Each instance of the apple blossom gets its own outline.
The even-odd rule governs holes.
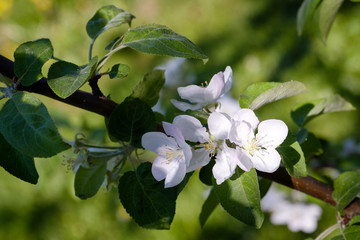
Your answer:
[[[158,155],[153,162],[152,167],[152,173],[155,179],[158,181],[165,179],[165,188],[173,187],[179,184],[183,179],[187,171],[187,167],[189,164],[192,157],[191,147],[186,143],[182,134],[180,130],[174,125],[170,123],[163,122],[163,127],[166,134],[159,132],[151,132],[145,133],[142,137],[142,145],[144,148],[154,152],[158,154]]]
[[[205,82],[205,86],[190,85],[185,87],[180,87],[177,89],[179,94],[181,98],[190,102],[190,103],[178,101],[174,99],[171,100],[174,106],[182,111],[191,110],[196,110],[200,109],[208,104],[216,102],[217,100],[230,90],[232,83],[233,76],[232,75],[232,70],[230,66],[227,66],[224,72],[220,72],[214,75],[210,81],[210,83]]]

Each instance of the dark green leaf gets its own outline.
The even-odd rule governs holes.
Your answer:
[[[108,129],[110,135],[121,141],[130,142],[137,147],[141,147],[141,139],[143,134],[150,131],[154,131],[156,128],[155,116],[150,107],[145,103],[139,99],[135,98],[135,99],[128,98],[116,107],[112,113],[109,120],[107,125]]]
[[[55,63],[50,67],[48,75],[48,84],[53,91],[61,98],[66,98],[73,94],[77,90],[86,82],[91,78],[96,68],[97,58],[98,57],[94,57],[87,65],[83,66],[78,66],[72,63],[61,61]]]
[[[282,157],[282,162],[289,174],[294,177],[303,177],[307,176],[306,162],[305,159],[303,152],[299,144],[296,140],[297,139],[290,134],[289,134],[285,140],[277,149],[277,150]]]
[[[39,177],[36,169],[33,158],[24,155],[15,149],[6,141],[4,137],[0,133],[0,165],[8,172],[14,176],[19,178],[24,181],[34,184],[38,183],[37,182]]]
[[[291,81],[282,83],[272,82],[264,82],[256,83],[251,85],[245,90],[243,94],[240,95],[239,103],[242,108],[249,108],[255,110],[268,103],[274,102],[281,99],[285,98],[305,92],[307,90],[305,86],[301,83],[296,81]]]
[[[336,15],[344,0],[324,0],[326,1],[322,1],[320,5],[317,9],[315,15],[316,13],[316,18],[321,38],[325,43],[330,29],[335,19]]]
[[[107,161],[101,161],[103,162],[98,162],[87,167],[80,166],[78,170],[75,175],[75,180],[74,184],[75,190],[75,195],[80,198],[82,199],[86,199],[91,197],[95,195],[101,186],[104,181],[106,172],[107,170],[106,165],[107,167]]]
[[[88,22],[86,28],[87,32],[90,37],[90,38],[94,39],[98,36],[103,32],[111,28],[119,26],[126,23],[130,25],[132,20],[135,16],[127,12],[112,5],[106,5],[108,6],[101,7],[95,14]]]
[[[255,169],[250,170],[252,171],[246,172],[237,177],[233,176],[234,180],[229,179],[224,182],[220,185],[214,184],[214,189],[217,196],[222,206],[230,215],[243,222],[257,228],[260,228],[264,220],[264,216],[261,209],[260,202],[260,192],[259,188],[257,175]]]
[[[212,188],[209,195],[203,205],[202,208],[199,218],[200,223],[201,227],[203,227],[209,217],[219,204],[219,201],[217,197],[213,188]]]
[[[159,93],[163,86],[165,82],[165,79],[164,70],[153,70],[153,71],[146,74],[141,82],[139,82],[129,97],[138,98],[147,103],[151,107],[155,105],[158,101],[159,97]]]
[[[336,94],[330,96],[326,98],[319,99],[304,103],[292,109],[291,116],[293,120],[299,127],[303,126],[311,120],[320,115],[325,113],[345,111],[350,111],[355,110],[354,106],[338,95]]]
[[[22,44],[15,50],[14,55],[14,72],[23,86],[29,86],[37,81],[42,78],[41,70],[44,63],[48,61],[53,55],[53,48],[49,39],[39,39],[39,40],[27,42]]]
[[[130,72],[130,68],[127,65],[123,64],[115,64],[111,69],[109,73],[109,76],[111,79],[116,78],[123,78],[127,77],[129,72]]]
[[[353,217],[352,218],[349,222],[349,226],[354,225],[360,225],[360,214],[359,214],[357,215],[356,215]]]
[[[212,159],[209,163],[201,168],[199,174],[199,178],[201,181],[203,183],[209,186],[212,186],[213,184],[213,176],[212,169],[215,163],[214,159],[213,161]]]
[[[22,92],[18,92],[12,95],[14,96],[6,102],[0,112],[0,131],[3,135],[8,143],[23,154],[32,157],[50,157],[70,147],[68,144],[64,143],[58,132],[56,127],[47,111],[47,110],[40,100],[28,93]]]
[[[121,37],[117,37],[113,39],[105,48],[105,50],[109,50],[108,51],[112,49],[114,46],[115,48],[115,45],[118,41],[120,38]]]
[[[316,8],[319,4],[320,0],[304,0],[301,5],[298,11],[297,16],[297,30],[299,35],[301,35],[303,31],[304,27],[304,26],[308,20],[313,14]]]
[[[323,153],[323,149],[320,141],[319,140],[313,133],[309,132],[308,132],[305,139],[301,144],[301,147],[304,153],[305,158],[308,159],[312,157],[313,156],[317,156]]]
[[[260,178],[259,181],[259,186],[261,198],[262,199],[266,194],[270,188],[272,183],[272,181],[268,179],[264,178]]]
[[[165,26],[153,24],[154,25],[146,25],[135,28],[130,30],[125,34],[121,44],[134,49],[141,52],[160,55],[166,55],[168,56],[179,57],[201,59],[207,59],[207,56],[203,53],[199,47],[198,47],[185,37],[174,32],[170,29]]]
[[[336,209],[341,210],[347,206],[360,192],[360,172],[354,171],[350,171],[340,174],[334,181],[334,191],[332,195],[332,196],[337,203]]]
[[[145,228],[158,229],[169,229],[175,213],[175,202],[177,197],[178,191],[177,187],[169,188],[164,188],[164,181],[159,182],[152,176],[151,169],[151,163],[147,162],[139,166],[136,173],[131,171],[124,174],[120,179],[118,188],[119,190],[119,196],[122,203],[127,212],[130,214],[137,224]]]

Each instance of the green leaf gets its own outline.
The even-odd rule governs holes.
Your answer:
[[[61,98],[66,98],[73,94],[77,90],[86,82],[91,78],[96,68],[97,57],[93,57],[88,65],[82,66],[78,66],[72,63],[61,61],[55,63],[51,65],[48,74],[48,84],[53,91]]]
[[[109,76],[111,79],[116,78],[123,78],[127,77],[129,72],[130,72],[130,68],[127,65],[123,64],[115,64],[111,69],[109,73]]]
[[[301,147],[304,153],[305,158],[308,159],[312,157],[313,156],[318,156],[322,154],[323,153],[323,149],[321,143],[317,137],[312,133],[311,132],[307,132],[307,133],[304,140],[301,144]]]
[[[272,181],[268,179],[264,178],[259,178],[259,186],[261,199],[266,195],[272,184]]]
[[[151,172],[151,163],[147,162],[141,164],[137,169],[136,173],[132,171],[125,173],[120,179],[118,188],[119,190],[119,196],[122,203],[127,212],[130,214],[137,224],[144,228],[157,229],[169,229],[175,214],[175,203],[178,193],[177,187],[169,188],[164,188],[164,181],[157,181],[153,176]]]
[[[307,176],[306,162],[305,159],[304,155],[299,143],[297,142],[295,137],[290,134],[289,133],[287,137],[285,140],[277,149],[277,150],[282,157],[282,162],[289,174],[294,177],[303,177]]]
[[[135,28],[130,30],[125,34],[121,44],[134,49],[141,52],[160,55],[164,55],[176,57],[192,58],[197,59],[207,59],[207,56],[201,51],[202,50],[185,37],[174,32],[170,29],[165,26],[153,24],[151,25],[146,25]]]
[[[299,127],[303,126],[311,120],[320,115],[323,114],[332,112],[349,111],[355,110],[355,107],[340,96],[336,94],[328,97],[311,101],[301,104],[291,110],[291,116],[293,120]]]
[[[245,90],[243,94],[240,95],[239,103],[242,108],[249,108],[255,110],[268,103],[274,102],[278,100],[299,94],[307,91],[306,87],[302,83],[295,81],[290,81],[282,83],[272,82],[264,82],[256,83],[251,85]]]
[[[115,44],[118,43],[118,42],[120,38],[121,37],[117,37],[113,39],[105,48],[105,50],[106,50],[110,51],[114,46],[115,48]]]
[[[355,225],[360,225],[360,214],[356,215],[353,217],[351,219],[348,224],[350,225],[348,226]]]
[[[301,5],[297,13],[297,27],[298,35],[301,35],[303,31],[305,25],[309,18],[314,12],[317,6],[319,5],[320,1],[321,0],[304,0]]]
[[[56,127],[51,118],[46,108],[40,100],[28,93],[22,92],[18,92],[12,95],[14,96],[6,102],[0,112],[0,131],[8,143],[14,148],[21,152],[21,153],[30,157],[50,157],[56,155],[56,154],[69,148],[70,146],[64,142],[58,132]]]
[[[349,171],[341,174],[334,180],[334,190],[332,196],[337,203],[336,209],[341,210],[347,206],[360,192],[360,172],[354,171]]]
[[[215,162],[216,161],[212,160],[208,164],[204,166],[200,169],[199,176],[200,181],[206,185],[211,186],[213,185],[213,175],[212,171],[214,164],[215,166]]]
[[[140,81],[134,89],[130,97],[137,98],[138,98],[145,102],[150,106],[152,107],[158,102],[160,90],[161,90],[165,82],[165,79],[164,70],[154,70],[151,72],[147,73],[144,77],[142,81]]]
[[[350,240],[356,240],[360,239],[360,226],[356,225],[354,226],[352,226],[345,228],[344,232],[343,230],[343,235],[339,235],[333,238],[330,239],[332,240],[345,240],[343,239]],[[343,236],[344,234],[344,238]]]
[[[53,48],[49,39],[41,39],[34,41],[30,41],[22,44],[15,50],[14,55],[14,72],[20,82],[24,86],[29,86],[37,81],[42,78],[41,70],[43,65],[53,56]]]
[[[39,177],[35,166],[33,158],[24,155],[20,152],[15,149],[6,141],[4,137],[0,133],[0,165],[8,172],[14,176],[22,180],[33,184],[37,183]]]
[[[141,147],[141,139],[143,134],[150,131],[154,131],[156,127],[155,117],[149,105],[137,98],[133,99],[132,98],[128,98],[116,107],[112,113],[108,121],[107,125],[109,134],[114,137],[121,141],[130,142],[134,146]]]
[[[217,196],[222,206],[230,215],[243,222],[257,228],[260,228],[264,220],[264,216],[261,210],[260,201],[260,192],[259,188],[257,175],[255,169],[253,169],[248,172],[245,172],[239,176],[234,180],[229,179],[224,182],[220,185],[214,184],[214,189]]]
[[[203,227],[205,224],[207,220],[219,204],[219,201],[217,197],[213,188],[212,188],[209,195],[205,201],[202,207],[201,214],[200,212],[199,219],[201,227]]]
[[[360,0],[349,0],[352,2],[360,2]]]
[[[75,186],[75,195],[81,199],[86,199],[91,197],[95,195],[96,194],[103,183],[105,178],[105,176],[107,169],[107,161],[101,161],[91,165],[88,167],[80,166],[78,170],[75,175],[74,188]]]
[[[136,18],[132,14],[127,12],[112,5],[108,5],[100,8],[95,14],[88,22],[86,26],[86,28],[87,32],[90,37],[90,38],[95,39],[103,32],[111,28],[119,26],[123,24],[128,24],[130,25],[133,18]]]
[[[324,0],[317,9],[315,15],[316,15],[316,19],[320,34],[321,38],[325,43],[327,38],[327,37],[334,20],[335,20],[336,15],[344,0]]]

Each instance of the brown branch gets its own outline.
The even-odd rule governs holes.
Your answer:
[[[27,91],[37,93],[54,99],[74,106],[83,109],[108,117],[116,106],[116,103],[104,97],[101,97],[85,92],[79,90],[69,97],[65,99],[60,98],[56,95],[55,95],[46,82],[46,78],[43,78],[29,87],[19,86],[18,90]],[[302,192],[319,199],[334,206],[337,204],[332,197],[333,188],[332,187],[309,176],[304,178],[296,178],[292,177],[286,172],[285,168],[279,168],[276,172],[272,173],[258,172],[259,177],[260,176]],[[13,70],[13,62],[10,60],[0,55],[0,73],[12,79],[15,76]],[[353,202],[348,205],[345,209],[346,218],[350,219],[355,215],[360,213],[360,199],[356,198]]]

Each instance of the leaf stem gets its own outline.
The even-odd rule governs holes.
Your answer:
[[[338,223],[337,223],[324,230],[318,237],[317,236],[315,240],[322,240],[324,239],[330,234],[334,231],[339,228],[339,227]]]

